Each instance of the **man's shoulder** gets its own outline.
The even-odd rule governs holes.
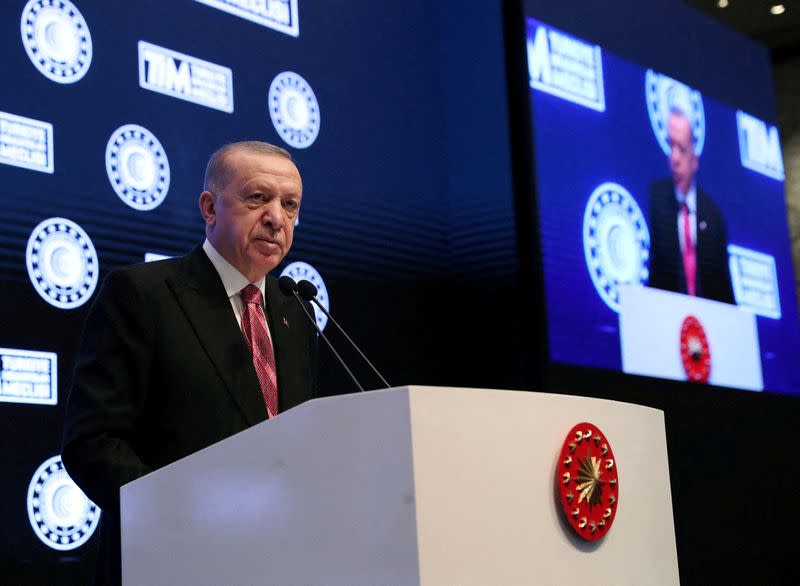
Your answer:
[[[712,219],[721,218],[722,214],[718,206],[709,192],[698,186],[697,189],[697,208],[700,215],[706,218],[712,217]]]
[[[105,287],[112,287],[116,285],[135,288],[142,291],[146,291],[162,287],[166,282],[178,278],[187,271],[192,262],[198,262],[197,255],[203,255],[202,249],[196,249],[186,255],[159,260],[128,265],[116,268],[109,272],[105,280]]]
[[[651,195],[656,195],[660,196],[665,193],[670,193],[674,194],[674,181],[670,178],[664,178],[654,181],[650,186],[650,191]]]
[[[152,261],[122,266],[112,270],[109,274],[138,282],[159,281],[166,277],[179,273],[185,261],[186,256],[181,256]]]
[[[716,204],[714,200],[707,190],[703,189],[701,186],[697,185],[696,189],[697,199],[698,197],[698,202],[702,202],[715,207],[716,209]]]
[[[674,195],[674,184],[671,178],[664,178],[651,183],[649,195],[649,214],[652,220],[654,216],[659,217],[666,216],[674,212],[673,207],[677,206]]]

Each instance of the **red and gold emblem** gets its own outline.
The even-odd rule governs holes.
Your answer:
[[[588,541],[596,541],[608,533],[615,517],[618,506],[619,494],[617,467],[613,452],[604,434],[592,423],[580,423],[572,428],[563,444],[557,468],[556,479],[559,490],[559,497],[567,520],[579,536]]]
[[[711,356],[709,343],[704,329],[701,323],[696,317],[689,315],[682,321],[680,337],[680,348],[682,364],[689,381],[703,383],[708,382],[711,370]]]

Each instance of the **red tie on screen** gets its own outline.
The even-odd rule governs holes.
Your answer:
[[[278,413],[278,390],[273,351],[267,329],[266,319],[262,307],[262,293],[256,285],[249,284],[240,292],[244,305],[242,319],[242,330],[252,355],[255,369],[270,418]]]
[[[684,239],[683,262],[687,288],[687,293],[692,296],[696,296],[696,254],[695,245],[692,238],[690,216],[687,204],[683,203],[681,207],[681,211]]]

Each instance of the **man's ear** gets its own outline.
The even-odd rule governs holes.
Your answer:
[[[215,223],[215,211],[216,195],[209,191],[204,191],[200,194],[198,202],[201,214],[208,226],[213,226]]]

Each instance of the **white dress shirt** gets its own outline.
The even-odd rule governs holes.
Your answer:
[[[209,258],[219,275],[229,299],[234,314],[240,329],[242,321],[243,302],[239,292],[251,282],[244,276],[217,251],[207,238],[203,245],[203,250]],[[265,276],[259,280],[251,283],[258,287],[262,294],[262,300],[265,300]],[[271,333],[267,321],[267,332],[270,339],[270,343],[272,343]]]

